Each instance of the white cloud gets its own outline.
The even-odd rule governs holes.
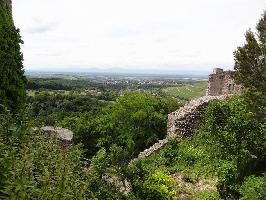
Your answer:
[[[233,51],[244,42],[244,33],[249,28],[254,28],[262,13],[265,8],[265,0],[259,0],[171,0],[51,0],[15,0],[13,4],[13,12],[16,25],[20,28],[24,41],[23,50],[26,69],[45,69],[58,70],[70,67],[74,68],[106,68],[119,67],[140,69],[144,68],[151,69],[155,68],[168,70],[189,68],[194,69],[208,70],[215,66],[227,67],[233,67]]]

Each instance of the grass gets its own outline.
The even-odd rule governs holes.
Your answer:
[[[167,95],[171,97],[173,97],[183,99],[190,100],[194,98],[200,97],[206,95],[207,83],[206,81],[201,81],[203,82],[199,82],[192,84],[186,84],[182,86],[178,87],[170,87],[163,89],[163,92]]]
[[[161,150],[142,160],[141,161],[142,173],[147,175],[155,173],[156,171],[160,171],[166,174],[170,174],[173,179],[177,185],[178,192],[177,199],[208,199],[203,196],[218,196],[216,185],[218,181],[216,171],[212,170],[214,168],[212,165],[214,160],[209,160],[208,153],[201,145],[202,145],[199,139],[194,135],[193,139],[178,141],[180,140],[172,140],[165,146]]]

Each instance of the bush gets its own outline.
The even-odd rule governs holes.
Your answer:
[[[229,162],[224,162],[218,170],[218,175],[219,179],[218,181],[217,188],[220,194],[223,198],[230,197],[231,197],[231,193],[234,193],[235,189],[235,185],[239,176],[237,167],[235,163]]]
[[[177,199],[177,187],[174,181],[171,176],[164,173],[160,171],[157,171],[151,175],[147,178],[142,185],[141,190],[141,199],[154,200],[162,200],[166,199],[169,200],[173,199]]]
[[[249,105],[244,95],[235,97],[227,101],[220,102],[216,101],[212,102],[208,107],[205,114],[204,129],[206,132],[204,136],[207,143],[210,148],[210,152],[212,152],[213,156],[220,159],[231,160],[237,159],[237,165],[243,169],[253,158],[257,161],[261,161],[265,159],[266,139],[266,133],[265,121],[258,116],[257,113],[250,109]]]
[[[82,166],[81,160],[82,152],[79,146],[73,146],[68,149],[63,149],[59,141],[47,137],[41,133],[33,133],[30,129],[26,129],[26,127],[20,126],[16,123],[12,123],[12,119],[8,113],[5,115],[1,115],[0,128],[0,198],[17,199],[84,199],[89,197],[87,189],[90,184],[90,180]]]
[[[218,192],[210,191],[204,191],[206,192],[202,192],[194,199],[199,200],[221,200],[221,199]]]
[[[58,123],[61,126],[71,129],[75,134],[75,141],[83,143],[86,150],[86,155],[90,158],[102,147],[109,151],[112,145],[116,145],[122,147],[128,154],[127,160],[137,156],[141,151],[153,144],[159,139],[164,138],[166,133],[167,119],[167,115],[170,110],[176,109],[179,105],[172,100],[172,101],[168,99],[155,97],[147,93],[141,92],[128,92],[119,97],[116,102],[106,107],[101,109],[97,116],[93,117],[87,113],[83,112],[77,116],[66,117]]]
[[[258,114],[258,111],[261,111],[261,105],[259,104],[251,106],[246,91],[243,94],[226,101],[215,101],[210,104],[206,110],[203,128],[204,131],[201,138],[205,140],[205,145],[210,154],[219,167],[218,173],[219,177],[218,188],[220,194],[224,197],[232,195],[236,197],[239,195],[235,186],[244,179],[243,178],[251,173],[254,173],[261,164],[265,162],[266,138],[265,119]]]
[[[266,178],[265,176],[263,177],[250,176],[246,178],[244,182],[241,186],[239,190],[242,197],[241,199],[244,200],[251,200],[249,199],[256,200],[262,200],[266,199]]]

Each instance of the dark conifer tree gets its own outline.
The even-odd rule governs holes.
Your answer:
[[[11,8],[7,4],[7,2],[12,2],[8,0],[0,0],[0,102],[1,106],[0,113],[3,107],[3,106],[9,108],[13,113],[17,113],[23,105],[25,101],[26,92],[25,91],[26,77],[24,76],[23,63],[23,56],[20,50],[20,44],[24,41],[22,41],[20,36],[19,31],[14,25]]]
[[[266,9],[263,14],[256,28],[256,33],[252,32],[251,30],[247,31],[245,37],[247,42],[243,46],[239,47],[234,53],[235,59],[235,64],[234,68],[236,72],[235,75],[235,79],[245,87],[248,88],[252,88],[263,93],[265,96],[266,92]]]

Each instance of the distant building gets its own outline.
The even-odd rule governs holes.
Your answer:
[[[206,95],[209,96],[216,96],[228,94],[234,94],[240,92],[241,88],[241,85],[236,84],[231,76],[233,72],[234,71],[224,71],[223,69],[219,68],[214,68],[213,73],[209,75],[208,83],[208,87]]]

